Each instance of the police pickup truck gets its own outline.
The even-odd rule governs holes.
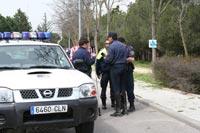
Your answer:
[[[7,41],[0,41],[0,132],[5,133],[26,133],[28,129],[34,130],[36,128],[57,127],[62,127],[66,128],[75,127],[77,133],[93,133],[94,127],[94,122],[97,116],[97,102],[95,86],[91,78],[84,74],[74,69],[74,68],[62,47],[57,44],[47,43],[39,41],[21,40],[7,40],[13,36],[6,32],[7,33],[0,33],[0,39],[5,38]],[[30,37],[29,32],[24,35],[22,33],[22,37]],[[38,37],[41,34],[37,33]],[[47,34],[43,33],[44,34],[42,38]]]

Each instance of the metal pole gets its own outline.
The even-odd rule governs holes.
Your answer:
[[[69,31],[68,38],[68,48],[70,48],[71,40],[71,35]]]
[[[80,39],[82,34],[80,33],[82,33],[81,28],[81,0],[79,0],[78,6],[79,18],[79,39]]]
[[[156,39],[156,24],[155,11],[155,1],[153,0],[151,0],[152,4],[152,39]],[[154,48],[152,48],[152,62],[155,63],[156,59],[156,49]]]

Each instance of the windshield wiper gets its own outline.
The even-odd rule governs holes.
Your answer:
[[[21,69],[23,68],[17,67],[13,67],[3,66],[5,67],[0,67],[0,70],[12,70]]]
[[[31,66],[27,68],[59,68],[56,66],[51,66],[41,65],[37,65],[35,66]]]
[[[51,66],[40,65],[36,66],[31,66],[27,68],[47,68],[54,69],[52,68],[61,69],[69,69],[69,67],[65,66],[67,67],[65,67]]]

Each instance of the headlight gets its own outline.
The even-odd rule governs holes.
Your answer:
[[[95,97],[96,95],[96,89],[94,84],[84,84],[79,87],[80,93],[80,98],[82,98]]]
[[[13,102],[13,94],[12,90],[5,88],[1,88],[0,86],[0,103],[4,103]]]

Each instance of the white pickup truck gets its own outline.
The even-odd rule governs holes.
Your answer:
[[[18,41],[8,41],[10,42],[2,41],[0,43],[0,132],[7,133],[13,132],[14,133],[26,133],[28,128],[49,127],[75,127],[77,133],[94,133],[94,122],[97,116],[97,102],[95,85],[92,80],[87,75],[76,70],[74,68],[62,47],[57,44],[46,43],[38,41],[24,41],[20,40]]]

